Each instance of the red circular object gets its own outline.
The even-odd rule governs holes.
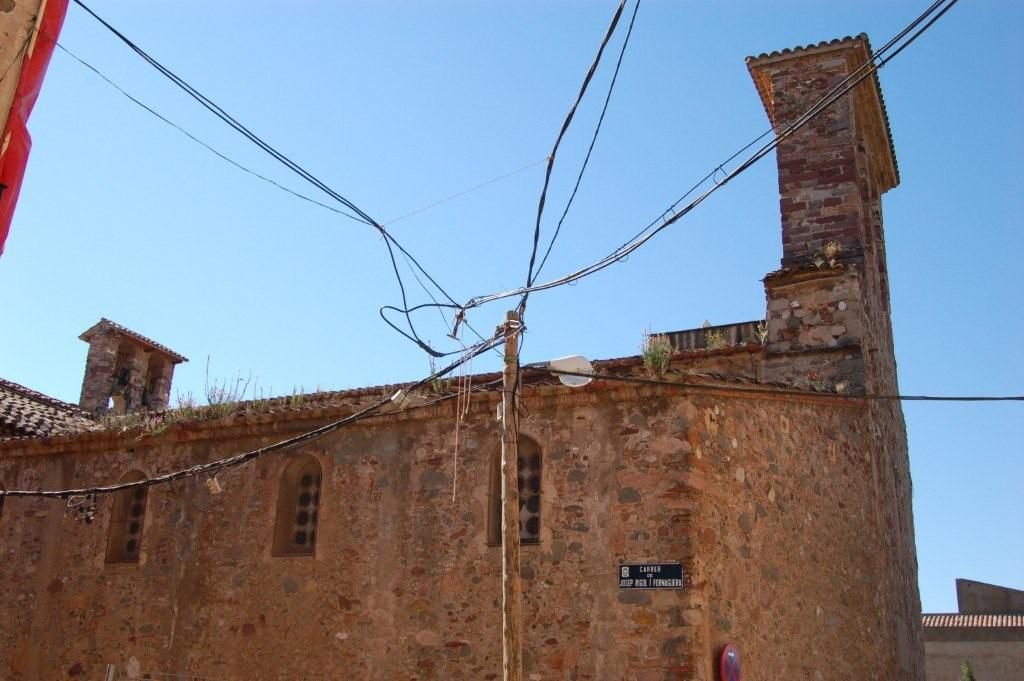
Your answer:
[[[721,681],[742,681],[742,672],[739,651],[733,643],[729,642],[723,647],[720,658],[720,677]]]

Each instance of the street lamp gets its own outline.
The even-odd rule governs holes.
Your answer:
[[[558,378],[562,384],[571,387],[582,387],[588,384],[594,379],[590,376],[569,375],[573,374],[593,374],[593,366],[586,358],[580,355],[573,355],[544,362],[527,364],[522,368],[550,369]],[[561,374],[556,372],[570,372],[567,374]]]

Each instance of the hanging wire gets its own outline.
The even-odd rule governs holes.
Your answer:
[[[393,394],[382,398],[352,414],[319,427],[269,445],[216,460],[208,463],[195,465],[150,478],[82,488],[57,490],[0,490],[0,497],[35,497],[68,499],[73,497],[114,493],[120,490],[164,484],[185,478],[214,475],[222,471],[232,469],[269,454],[290,449],[317,440],[346,426],[370,418],[388,415],[400,411],[431,406],[456,396],[445,396],[426,404],[402,407],[409,394],[439,378],[445,376],[473,358],[504,342],[504,336],[496,335],[487,341],[474,344],[457,360],[426,377],[403,387]],[[398,409],[382,413],[381,408],[393,402],[399,405]]]
[[[709,197],[773,150],[782,142],[824,110],[867,78],[873,76],[890,61],[915,41],[959,0],[938,0],[890,41],[827,93],[814,105],[715,184],[680,209],[679,204],[729,162],[770,134],[770,130],[756,138],[724,162],[718,165],[691,189],[646,225],[638,234],[603,258],[574,272],[542,284],[535,284],[506,291],[472,298],[462,306],[468,310],[502,299],[527,295],[532,292],[546,290],[573,283],[598,272],[618,262],[647,243],[656,235],[681,219]],[[890,54],[885,54],[932,13],[936,14]],[[944,1],[949,3],[939,10]]]

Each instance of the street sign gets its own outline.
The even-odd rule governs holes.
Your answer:
[[[682,589],[684,576],[682,565],[677,562],[672,563],[657,563],[623,564],[619,565],[619,589]]]

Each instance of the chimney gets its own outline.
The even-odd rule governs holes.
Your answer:
[[[79,405],[82,409],[97,414],[109,411],[120,413],[139,410],[159,411],[168,407],[172,379],[175,365],[189,360],[170,349],[107,319],[103,318],[78,337],[90,344]]]
[[[783,242],[782,267],[809,264],[833,240],[841,246],[840,261],[877,260],[875,247],[881,242],[880,219],[875,220],[881,194],[900,183],[885,109],[877,76],[872,74],[780,144],[777,151]],[[781,132],[845,79],[869,62],[871,51],[866,34],[861,36],[747,58],[747,64],[775,132]]]
[[[877,75],[873,73],[779,144],[777,153],[782,231],[782,269],[765,278],[768,307],[767,349],[771,353],[852,348],[857,358],[844,363],[821,359],[821,372],[834,374],[815,378],[875,389],[895,386],[888,285],[881,213],[881,195],[900,182],[885,108]],[[871,48],[866,35],[862,35],[747,58],[747,65],[775,132],[780,133],[851,75],[857,78],[868,70],[859,68],[870,62]]]

